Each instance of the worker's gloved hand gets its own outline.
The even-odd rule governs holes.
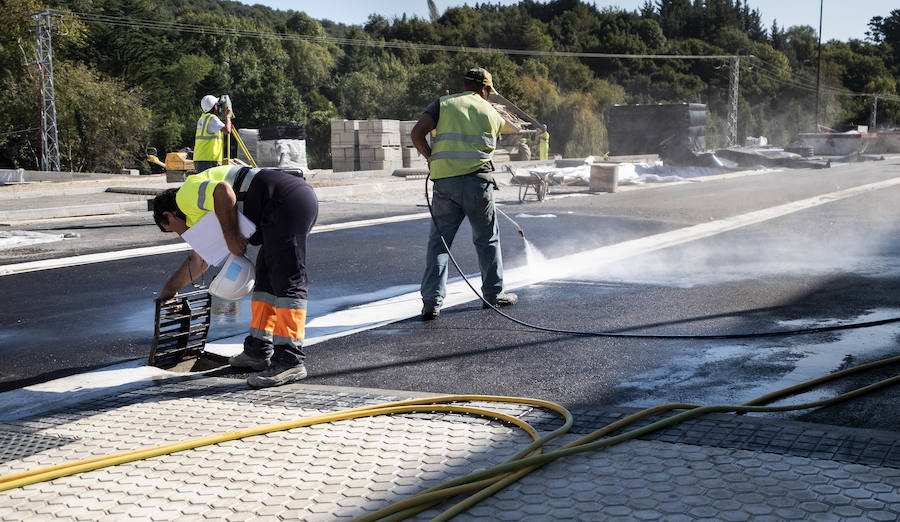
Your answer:
[[[227,236],[226,241],[229,251],[233,254],[237,256],[244,256],[246,252],[248,243],[248,239],[238,235],[236,236]]]
[[[162,308],[169,307],[177,303],[179,301],[172,295],[163,295],[161,292],[160,296],[153,300]],[[180,311],[181,307],[179,304],[167,312],[170,313],[176,313]]]
[[[173,296],[165,297],[161,296],[154,300],[160,305],[165,314],[177,314],[181,312],[184,306],[182,302],[177,298]]]

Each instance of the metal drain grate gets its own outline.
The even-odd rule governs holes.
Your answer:
[[[180,295],[166,304],[158,300],[156,306],[154,338],[148,364],[163,368],[170,368],[187,359],[196,358],[204,348],[210,326],[211,312],[211,297],[206,288]]]

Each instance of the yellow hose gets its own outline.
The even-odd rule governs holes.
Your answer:
[[[765,395],[739,405],[720,405],[702,406],[684,403],[674,403],[648,408],[619,420],[548,453],[541,453],[541,446],[569,431],[574,421],[568,409],[553,402],[527,398],[479,395],[456,395],[400,401],[362,407],[214,435],[112,455],[92,458],[0,477],[0,492],[81,472],[256,435],[348,419],[400,413],[427,412],[450,412],[482,415],[515,425],[530,435],[534,441],[504,463],[489,469],[471,473],[426,490],[359,519],[363,521],[404,519],[452,497],[474,491],[472,495],[440,514],[435,520],[447,520],[536,469],[558,458],[615,445],[699,415],[717,412],[745,413],[791,411],[825,406],[851,399],[900,382],[900,374],[831,398],[802,404],[775,406],[762,406],[777,399],[805,391],[819,384],[872,368],[900,362],[899,356],[846,369]],[[516,417],[478,407],[449,404],[463,402],[501,402],[523,404],[548,409],[559,413],[564,419],[562,426],[542,437],[526,422]],[[686,410],[642,427],[606,438],[601,438],[648,416],[674,410]]]
[[[92,458],[0,477],[0,491],[7,490],[68,475],[199,447],[261,434],[347,419],[399,413],[424,412],[447,412],[466,413],[491,417],[513,424],[524,430],[536,441],[542,439],[528,423],[516,417],[482,408],[448,405],[440,403],[476,401],[514,402],[552,409],[563,414],[567,421],[566,426],[572,426],[571,414],[560,405],[546,401],[508,397],[474,396],[446,396],[427,399],[415,399],[357,408],[229,432],[148,448]]]
[[[796,393],[809,388],[811,383],[818,384],[867,369],[900,362],[899,356],[843,370],[830,375],[809,381],[752,400],[741,405],[703,406],[680,403],[667,404],[646,409],[624,418],[551,452],[507,462],[496,467],[469,474],[448,483],[455,486],[467,483],[482,483],[487,479],[494,478],[486,494],[477,493],[437,516],[434,520],[445,520],[467,509],[486,496],[497,491],[509,482],[504,479],[512,473],[516,473],[516,479],[541,466],[559,458],[583,452],[604,448],[627,441],[702,414],[731,412],[735,413],[791,411],[826,406],[854,398],[900,382],[900,375],[895,376],[831,398],[802,404],[779,406],[757,406],[763,402],[770,402],[776,398]],[[359,521],[398,520],[392,515],[418,504],[421,499],[417,498],[420,493],[365,516]],[[688,410],[651,424],[613,437],[596,440],[606,434],[613,432],[649,415],[677,409]],[[430,493],[427,500],[433,504],[438,497]],[[445,498],[456,496],[448,493]]]

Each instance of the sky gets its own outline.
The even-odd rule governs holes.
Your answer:
[[[262,4],[275,9],[303,11],[314,19],[326,19],[347,24],[364,24],[370,13],[377,13],[389,19],[404,15],[428,19],[427,0],[339,0],[335,1],[307,0],[240,0],[247,4]],[[899,9],[898,0],[823,0],[822,29],[823,41],[834,39],[846,41],[852,38],[864,39],[870,19],[875,16],[888,17],[892,9]],[[779,27],[785,28],[795,25],[808,25],[818,30],[820,0],[750,0],[750,8],[759,10],[762,16],[763,26],[767,29],[771,28],[773,20],[777,20]],[[645,0],[592,1],[598,8],[615,7],[630,11],[639,9]],[[449,7],[464,5],[475,5],[479,0],[434,0],[441,13]],[[482,3],[516,4],[518,0],[482,0]]]

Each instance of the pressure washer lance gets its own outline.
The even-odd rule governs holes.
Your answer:
[[[515,227],[520,236],[525,240],[525,235],[524,231],[520,225],[514,221],[511,217],[501,210],[495,206],[496,211],[510,221]]]

